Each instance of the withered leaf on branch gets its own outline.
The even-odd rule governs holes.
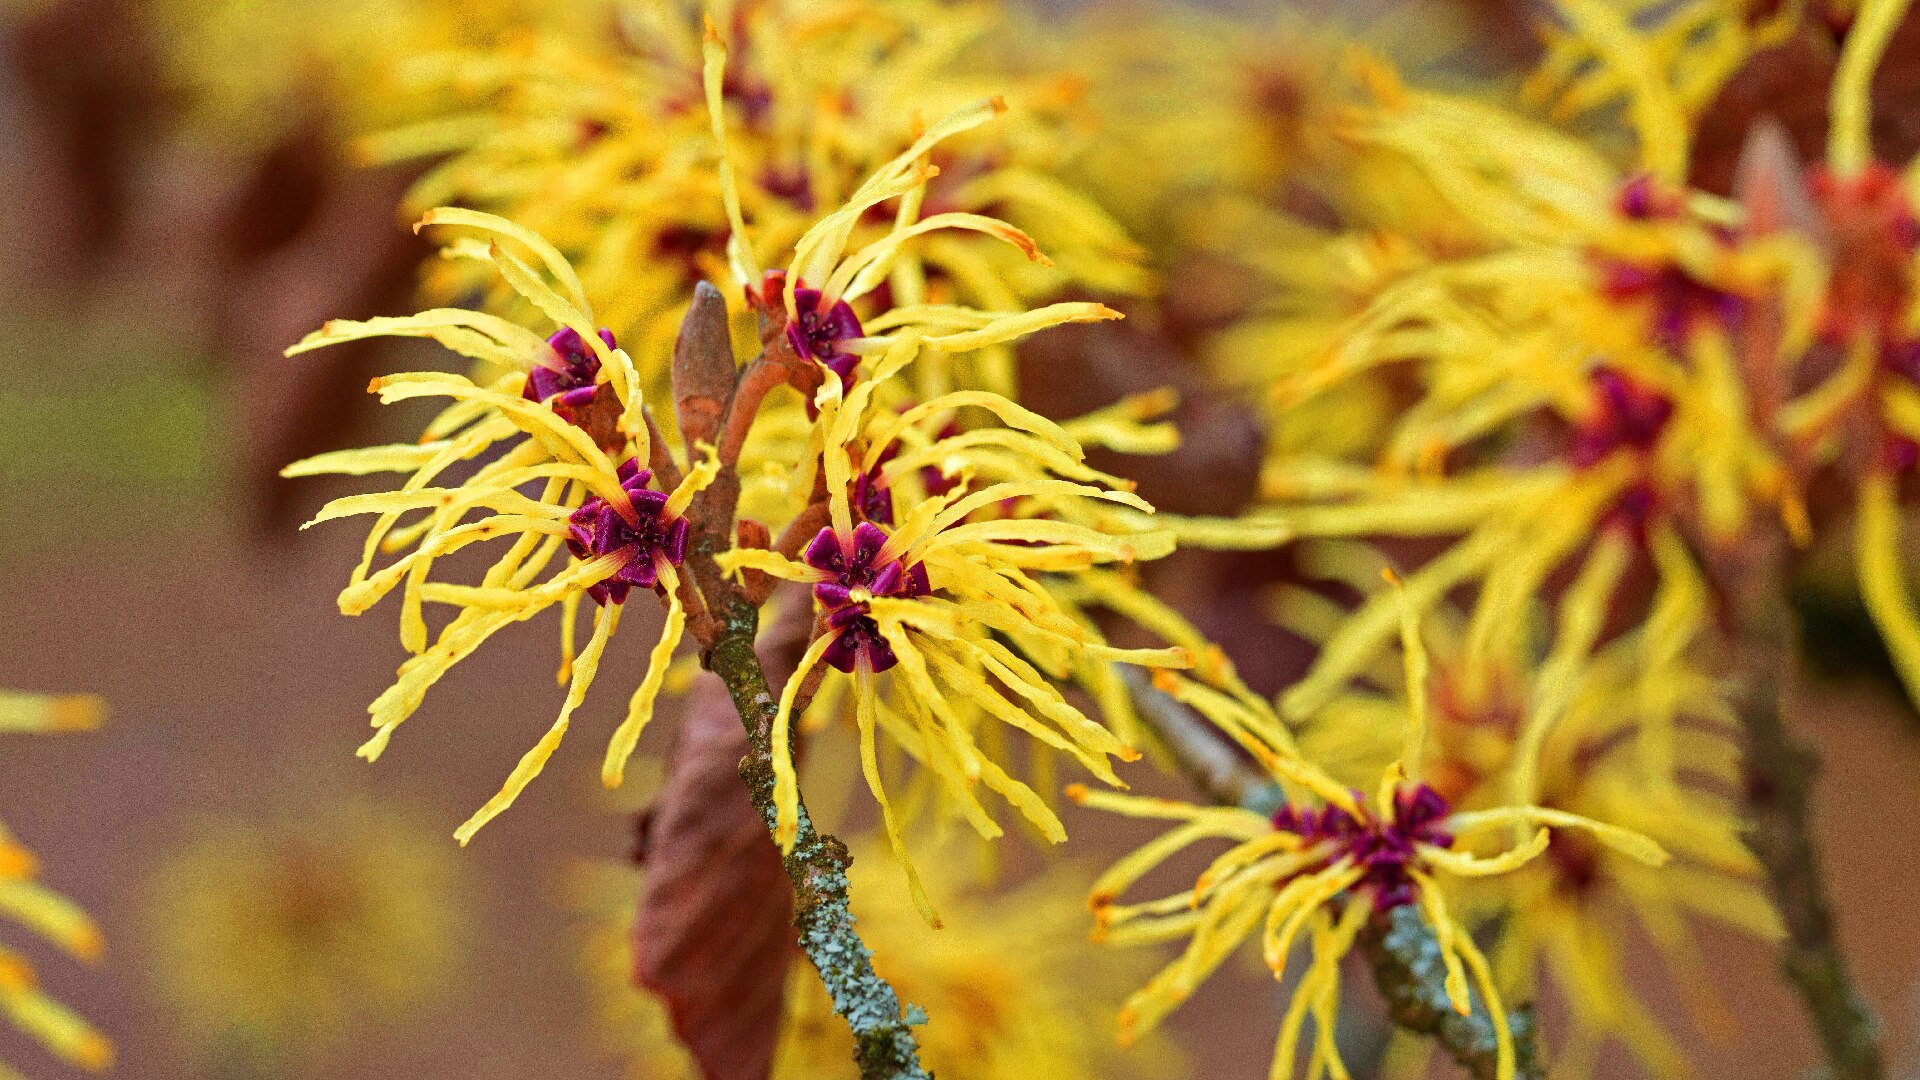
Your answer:
[[[676,1031],[708,1080],[766,1080],[780,1031],[786,975],[796,950],[792,926],[792,892],[779,855],[736,770],[747,749],[746,734],[720,681],[703,675],[669,758],[666,781],[644,825],[645,884],[635,925],[635,981],[664,1000]]]

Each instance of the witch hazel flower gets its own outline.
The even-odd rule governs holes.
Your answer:
[[[823,528],[805,550],[804,561],[825,576],[812,587],[815,598],[829,611],[867,602],[875,597],[913,597],[929,595],[931,591],[924,565],[905,566],[898,558],[884,559],[883,554],[888,537],[887,533],[871,522],[860,522],[849,535],[841,535],[831,527]]]
[[[805,550],[803,560],[823,576],[813,586],[813,595],[825,611],[833,643],[822,652],[822,661],[840,672],[851,673],[862,658],[874,673],[888,671],[899,661],[871,615],[870,602],[877,597],[911,599],[932,595],[924,564],[906,565],[897,558],[881,559],[888,535],[871,522],[861,522],[844,538],[830,527],[823,528]]]
[[[1385,910],[1415,902],[1414,884],[1408,869],[1417,863],[1419,844],[1444,849],[1452,847],[1453,837],[1445,831],[1444,821],[1452,811],[1447,801],[1433,788],[1423,783],[1395,789],[1391,814],[1380,818],[1364,811],[1358,817],[1340,806],[1300,809],[1290,804],[1275,813],[1272,819],[1274,829],[1298,836],[1309,846],[1328,842],[1344,852],[1364,873],[1357,886],[1371,890],[1376,910]],[[1360,793],[1354,792],[1353,804],[1360,804]]]
[[[577,410],[590,404],[597,390],[597,381],[601,366],[599,358],[577,331],[570,327],[564,327],[546,339],[551,355],[536,357],[535,364],[529,371],[523,394],[527,400],[547,403],[558,409]],[[613,332],[603,328],[596,334],[609,352],[618,347]]]
[[[1903,2],[1862,4],[1857,22],[1847,33],[1833,87],[1826,161],[1807,176],[1807,191],[1819,215],[1819,231],[1831,264],[1818,309],[1820,338],[1845,359],[1823,380],[1785,408],[1801,414],[1788,432],[1816,464],[1834,463],[1854,492],[1853,552],[1860,595],[1911,701],[1920,701],[1920,607],[1910,585],[1907,476],[1920,460],[1920,347],[1916,346],[1912,315],[1920,295],[1920,215],[1911,186],[1913,161],[1902,171],[1876,158],[1872,85],[1907,7]]]
[[[849,385],[860,357],[846,348],[847,344],[865,336],[860,319],[845,299],[829,300],[820,290],[797,282],[792,291],[793,309],[785,327],[785,338],[797,356],[817,362],[831,370]],[[778,303],[787,290],[786,271],[770,270],[765,275],[759,293],[764,302]]]
[[[642,430],[639,378],[631,359],[607,330],[592,331],[598,323],[576,272],[563,254],[539,234],[506,219],[465,209],[444,207],[427,212],[414,228],[453,227],[479,236],[462,236],[442,250],[447,257],[478,258],[492,266],[523,303],[550,316],[560,327],[547,336],[487,311],[439,307],[408,316],[330,321],[286,351],[290,357],[328,346],[379,336],[428,338],[475,363],[472,378],[409,372],[377,380],[370,389],[388,397],[442,395],[452,399],[412,442],[328,452],[286,466],[282,476],[403,474],[414,487],[426,487],[463,462],[491,458],[483,472],[546,463],[579,463],[592,454],[587,445],[600,439],[599,459],[624,457],[620,447]],[[357,593],[371,586],[374,557],[431,541],[438,515],[405,523],[395,514],[380,517],[347,587]],[[602,386],[608,387],[610,411],[590,434],[581,423]],[[411,651],[419,641],[411,619],[402,628]]]
[[[988,391],[957,391],[899,407],[886,404],[904,367],[919,355],[919,339],[907,334],[893,342],[860,383],[824,385],[812,429],[819,460],[796,477],[797,491],[823,490],[827,523],[792,557],[771,549],[735,548],[716,559],[729,574],[752,570],[807,586],[816,615],[813,640],[781,695],[772,730],[777,841],[790,845],[797,820],[797,779],[791,765],[792,731],[809,673],[822,667],[849,677],[867,778],[917,898],[926,899],[905,852],[873,752],[878,731],[884,731],[942,784],[968,822],[986,839],[1000,835],[1000,827],[979,800],[984,792],[999,794],[1054,843],[1065,839],[1065,827],[1043,798],[999,763],[981,726],[997,722],[1071,758],[1107,784],[1120,784],[1110,759],[1133,760],[1139,751],[1068,699],[1059,686],[1087,664],[1190,666],[1195,660],[1186,647],[1116,649],[1054,588],[1057,579],[1104,564],[1159,557],[1171,550],[1170,536],[1150,526],[1151,506],[1084,462],[1085,448],[1063,427]],[[961,430],[952,415],[962,409],[983,411],[1001,422]],[[867,505],[877,493],[890,508],[885,525]],[[942,483],[925,483],[928,468],[940,470]]]
[[[1093,884],[1090,900],[1100,938],[1116,945],[1187,939],[1186,950],[1125,1002],[1119,1018],[1123,1042],[1144,1033],[1188,998],[1240,945],[1258,934],[1263,959],[1278,980],[1287,976],[1295,943],[1305,939],[1311,959],[1284,1016],[1271,1074],[1292,1076],[1305,1021],[1311,1016],[1318,1031],[1314,1061],[1338,1056],[1333,1034],[1340,990],[1339,963],[1374,916],[1414,904],[1434,930],[1444,967],[1446,1000],[1461,1015],[1471,1012],[1474,991],[1484,1002],[1497,1039],[1497,1077],[1510,1080],[1516,1067],[1512,1036],[1489,962],[1451,911],[1442,879],[1503,875],[1545,854],[1556,830],[1577,830],[1652,866],[1666,861],[1665,850],[1641,834],[1556,809],[1527,805],[1457,813],[1433,787],[1408,774],[1425,757],[1427,660],[1408,607],[1401,605],[1408,718],[1399,757],[1383,771],[1375,798],[1368,800],[1303,756],[1270,704],[1232,677],[1208,684],[1166,671],[1155,673],[1155,685],[1211,722],[1268,772],[1287,803],[1276,813],[1069,788],[1073,801],[1130,817],[1178,822],[1178,828],[1119,861]],[[1137,882],[1186,848],[1209,839],[1231,841],[1186,891],[1132,904],[1120,900]],[[1469,837],[1506,836],[1502,848],[1484,856]]]
[[[406,372],[375,379],[371,388],[386,403],[435,397],[451,399],[420,443],[333,452],[288,468],[287,473],[405,474],[398,489],[336,498],[306,524],[359,515],[377,515],[361,559],[339,600],[343,614],[360,615],[397,590],[401,596],[401,644],[411,654],[368,710],[374,733],[358,754],[375,761],[439,679],[499,631],[556,607],[561,615],[561,681],[568,689],[557,720],[517,764],[500,790],[453,833],[462,845],[514,802],[554,753],[592,684],[633,587],[658,591],[667,617],[621,723],[610,738],[601,774],[608,787],[617,787],[652,710],[686,623],[679,576],[691,533],[685,510],[719,472],[716,452],[678,466],[684,476],[670,493],[651,489],[652,473],[638,464],[654,457],[635,371],[608,331],[597,332],[576,271],[547,240],[511,222],[470,211],[442,209],[429,214],[424,223],[465,225],[532,251],[545,268],[545,276],[494,240],[486,252],[518,294],[562,326],[547,339],[496,315],[448,309],[397,319],[331,324],[290,352],[379,333],[431,337],[476,360],[513,364],[519,369],[484,385],[447,372]],[[504,548],[471,584],[434,580],[438,559],[470,547],[505,540]],[[605,384],[621,413],[591,433],[567,413],[595,399]],[[442,486],[441,478],[453,465],[498,450],[457,483]],[[595,608],[589,640],[575,649],[578,610],[590,599]],[[455,615],[434,631],[423,615],[427,603],[453,609]],[[405,553],[375,569],[381,551]]]
[[[576,559],[583,560],[615,555],[623,560],[615,574],[588,587],[588,594],[599,604],[623,604],[630,588],[651,589],[674,576],[673,571],[684,563],[691,523],[671,504],[668,494],[649,488],[652,472],[638,467],[637,459],[629,459],[616,470],[622,491],[628,496],[625,504],[616,504],[598,496],[591,497],[569,516],[567,547]]]

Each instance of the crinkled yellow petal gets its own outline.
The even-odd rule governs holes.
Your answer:
[[[783,853],[790,853],[797,835],[799,797],[796,771],[792,756],[791,735],[792,713],[799,688],[835,639],[833,634],[823,634],[813,640],[782,690],[771,734],[771,752],[774,777],[774,798],[776,809],[775,839]]]
[[[591,322],[592,310],[580,279],[569,262],[554,245],[535,232],[499,216],[457,207],[438,207],[425,213],[414,228],[416,232],[425,227],[440,225],[468,227],[513,240],[525,246],[539,258],[549,272],[566,290],[565,300]],[[591,332],[582,336],[595,337]]]
[[[906,847],[893,807],[886,794],[877,756],[875,735],[876,721],[875,702],[878,694],[872,671],[864,664],[855,669],[856,723],[858,727],[862,773],[881,810],[883,824],[891,848],[906,876],[910,894],[918,911],[931,928],[939,929],[942,921],[927,895]]]
[[[71,1010],[34,989],[12,990],[0,987],[0,1012],[30,1036],[43,1044],[63,1061],[96,1072],[103,1071],[112,1064],[114,1057],[113,1047],[107,1039]]]
[[[329,452],[300,460],[283,467],[278,475],[289,478],[323,475],[343,475],[360,476],[378,473],[415,471],[425,466],[447,448],[448,442],[441,440],[422,444],[400,444]]]
[[[1111,906],[1137,881],[1176,853],[1202,839],[1233,834],[1223,831],[1220,821],[1196,818],[1158,836],[1114,862],[1091,884],[1088,905],[1095,909]],[[1236,845],[1235,852],[1248,844]]]
[[[661,575],[667,587],[668,608],[662,634],[651,651],[647,670],[630,701],[627,716],[610,740],[602,771],[603,784],[608,788],[618,788],[623,782],[625,768],[645,727],[651,718],[654,704],[682,635],[685,622],[685,611],[678,594],[677,583],[671,575]]]
[[[1908,585],[1901,548],[1901,527],[1896,482],[1891,476],[1872,475],[1860,487],[1856,523],[1855,552],[1862,599],[1912,700],[1920,701],[1920,618]]]
[[[0,915],[11,919],[80,959],[90,961],[97,960],[104,950],[105,942],[98,928],[77,904],[33,881],[0,877]]]
[[[1830,121],[1827,164],[1838,176],[1850,178],[1860,172],[1872,160],[1870,87],[1876,68],[1909,5],[1909,0],[1861,0],[1846,36],[1830,93]]]
[[[1606,845],[1649,866],[1663,866],[1670,857],[1661,845],[1643,834],[1605,823],[1580,815],[1545,807],[1527,806],[1458,813],[1448,819],[1448,829],[1458,836],[1464,836],[1494,825],[1519,823],[1536,824],[1553,828],[1571,828],[1584,830]]]
[[[688,469],[682,480],[669,495],[662,513],[669,518],[676,518],[684,514],[694,497],[709,486],[717,475],[720,465],[716,449],[710,443],[702,442],[697,446],[701,458]]]
[[[762,278],[741,209],[738,182],[733,168],[727,132],[723,88],[728,49],[709,18],[706,24],[702,44],[703,65],[702,72],[703,89],[712,132],[718,152],[718,169],[722,200],[729,226],[727,249],[729,266],[737,281],[744,287],[759,288]]]
[[[1050,267],[1052,263],[1025,232],[999,219],[966,212],[946,212],[931,216],[909,225],[896,227],[886,236],[867,245],[846,258],[832,273],[822,290],[823,302],[858,299],[885,279],[889,258],[899,247],[915,237],[939,230],[961,230],[977,232],[1002,240],[1019,248],[1028,259]]]
[[[1466,973],[1458,950],[1457,939],[1463,932],[1450,916],[1444,897],[1436,883],[1421,871],[1409,868],[1408,874],[1415,886],[1415,894],[1420,908],[1434,932],[1446,973],[1443,988],[1453,1009],[1462,1016],[1472,1013]]]
[[[1496,856],[1482,858],[1463,852],[1424,845],[1419,853],[1430,865],[1459,876],[1474,877],[1494,876],[1509,872],[1525,864],[1545,852],[1550,841],[1550,830],[1540,827],[1531,839]]]
[[[560,714],[550,729],[520,760],[499,792],[455,830],[454,836],[461,846],[467,845],[480,828],[511,806],[528,784],[539,775],[568,730],[571,715],[583,700],[596,674],[600,660],[618,623],[622,606],[608,603],[599,609],[593,634],[574,666],[573,677]]]

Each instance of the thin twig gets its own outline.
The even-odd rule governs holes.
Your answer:
[[[1493,1080],[1497,1076],[1498,1046],[1491,1017],[1480,1000],[1473,1000],[1471,1014],[1463,1015],[1452,1009],[1444,986],[1446,970],[1436,936],[1413,906],[1404,905],[1374,914],[1359,943],[1393,1021],[1405,1030],[1432,1038],[1476,1080]],[[1125,673],[1143,721],[1153,730],[1188,780],[1212,801],[1270,815],[1286,804],[1279,784],[1256,769],[1184,705],[1153,687],[1146,674],[1129,668]],[[1546,1073],[1530,1004],[1507,1009],[1507,1019],[1515,1050],[1516,1080],[1544,1080]]]
[[[782,859],[795,889],[795,924],[800,932],[800,945],[817,968],[837,1012],[847,1021],[855,1039],[855,1058],[863,1080],[931,1080],[920,1061],[912,1025],[926,1021],[919,1009],[904,1009],[892,986],[872,969],[871,952],[859,938],[849,906],[847,870],[852,860],[844,845],[834,837],[815,831],[803,802],[799,809],[795,843]],[[758,622],[758,610],[742,599],[720,608],[721,633],[706,657],[708,668],[724,681],[749,735],[749,752],[739,767],[753,801],[771,831],[776,823],[771,732],[778,704],[768,686],[753,644]]]
[[[802,801],[794,843],[782,859],[795,893],[794,920],[801,948],[816,967],[838,1014],[846,1020],[855,1040],[855,1058],[862,1080],[931,1080],[920,1060],[912,1025],[926,1021],[919,1008],[904,1008],[890,984],[873,970],[870,951],[858,936],[849,904],[847,870],[852,860],[842,842],[815,830]],[[748,735],[749,749],[739,768],[752,800],[771,832],[777,825],[771,731],[778,709],[756,649],[760,609],[720,571],[716,558],[733,543],[740,483],[734,460],[723,452],[721,469],[688,509],[691,533],[685,565],[711,616],[699,637],[705,666],[724,682]],[[706,321],[707,327],[684,326],[676,344],[674,376],[709,388],[717,371],[734,371],[730,340],[713,330],[714,319],[725,319],[725,309],[696,298],[687,322]],[[679,403],[694,402],[694,409],[677,417],[684,432],[710,421],[736,455],[765,391],[738,386],[726,395],[723,414],[707,418],[704,407],[716,394],[675,394]],[[765,368],[758,360],[738,376],[743,385]]]
[[[1783,973],[1798,992],[1823,1047],[1833,1080],[1880,1080],[1885,1075],[1878,1025],[1870,1008],[1852,984],[1840,946],[1811,823],[1811,782],[1818,766],[1818,755],[1789,732],[1786,719],[1796,653],[1795,630],[1786,582],[1786,538],[1775,528],[1757,527],[1734,556],[1706,560],[1725,603],[1732,703],[1746,734],[1745,773],[1750,848],[1765,869],[1787,936],[1780,961]]]

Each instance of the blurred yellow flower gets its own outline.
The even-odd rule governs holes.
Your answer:
[[[610,20],[612,3],[547,5],[521,0],[152,0],[138,6],[166,75],[185,101],[187,126],[225,149],[256,150],[303,124],[324,123],[336,137],[415,118],[424,104],[408,93],[402,70],[421,53],[492,44],[512,29],[532,22],[591,21],[593,13]]]
[[[1740,836],[1738,744],[1719,681],[1705,671],[1696,644],[1705,629],[1705,584],[1691,580],[1642,625],[1615,637],[1604,636],[1613,573],[1602,558],[1558,598],[1554,632],[1530,631],[1517,658],[1474,651],[1470,619],[1449,604],[1435,608],[1421,623],[1433,649],[1427,688],[1428,737],[1424,776],[1448,804],[1471,811],[1525,801],[1632,829],[1673,853],[1675,863],[1656,869],[1577,832],[1555,832],[1543,856],[1510,873],[1473,882],[1460,893],[1458,916],[1486,933],[1496,983],[1510,996],[1534,998],[1538,972],[1552,981],[1569,1006],[1568,1029],[1554,1057],[1558,1074],[1587,1076],[1602,1045],[1618,1038],[1651,1073],[1668,1078],[1686,1073],[1686,1057],[1648,1009],[1624,969],[1619,933],[1630,920],[1651,940],[1710,1035],[1727,1027],[1688,920],[1709,920],[1764,939],[1777,935],[1778,925]],[[1347,783],[1372,775],[1400,751],[1406,717],[1404,679],[1384,665],[1373,665],[1330,701],[1300,734],[1303,751]],[[1363,591],[1377,582],[1383,556],[1361,545],[1315,543],[1300,551],[1303,572]],[[1343,615],[1321,592],[1296,585],[1278,593],[1275,613],[1283,626],[1318,641]],[[1551,604],[1535,600],[1528,625],[1544,627]]]
[[[155,865],[143,889],[152,989],[182,1044],[204,1059],[268,1064],[302,1060],[349,1044],[374,1026],[421,1015],[451,992],[462,958],[470,902],[453,856],[402,807],[347,804],[260,819],[211,820],[193,829]]]
[[[1018,310],[1076,284],[1109,292],[1145,288],[1133,246],[1104,212],[1054,178],[1074,138],[1071,80],[1006,70],[985,46],[1002,14],[989,2],[802,3],[785,0],[704,5],[714,37],[703,36],[701,6],[677,0],[644,0],[622,6],[617,17],[534,31],[502,47],[427,53],[408,65],[414,97],[429,103],[430,119],[370,135],[360,145],[369,161],[433,160],[409,199],[413,210],[451,203],[508,216],[549,238],[577,265],[590,293],[605,300],[604,325],[630,346],[646,393],[664,392],[671,343],[696,281],[727,282],[729,266],[767,265],[925,130],[924,125],[1003,91],[1017,104],[1011,120],[925,150],[941,182],[905,195],[896,211],[867,206],[846,222],[839,241],[855,251],[921,218],[1003,217],[1047,246],[1054,260],[1033,260],[990,239],[950,230],[893,254],[868,288],[884,288],[892,306],[959,304],[990,311]],[[487,288],[491,305],[513,301],[462,264],[444,264],[429,272],[429,292],[448,298]],[[969,358],[975,381],[1005,390],[1012,377],[1011,350],[995,344]],[[717,166],[700,103],[704,92],[730,131],[724,159]],[[723,181],[755,230],[747,237],[721,205]],[[715,51],[731,59],[723,77],[704,88]],[[832,291],[824,279],[792,283],[792,287]],[[736,286],[727,296],[738,314],[744,299]]]
[[[1145,975],[1153,958],[1099,949],[1083,939],[1085,874],[1062,864],[1010,889],[990,893],[969,889],[953,858],[929,859],[923,883],[947,918],[946,929],[929,933],[901,876],[890,871],[882,844],[854,844],[853,905],[863,937],[875,951],[875,965],[906,1001],[925,1008],[930,1020],[915,1029],[928,1070],[947,1080],[1082,1080],[1179,1076],[1182,1057],[1167,1038],[1150,1039],[1121,1052],[1108,1034],[1118,1002],[1113,990]],[[630,1059],[633,1080],[691,1080],[699,1074],[672,1036],[661,1004],[631,983],[631,942],[626,917],[638,874],[596,875],[589,894],[580,899],[593,919],[581,959],[595,999],[603,1045]],[[773,1080],[853,1080],[852,1039],[813,971],[797,961],[789,974],[783,1027],[772,1070]]]

